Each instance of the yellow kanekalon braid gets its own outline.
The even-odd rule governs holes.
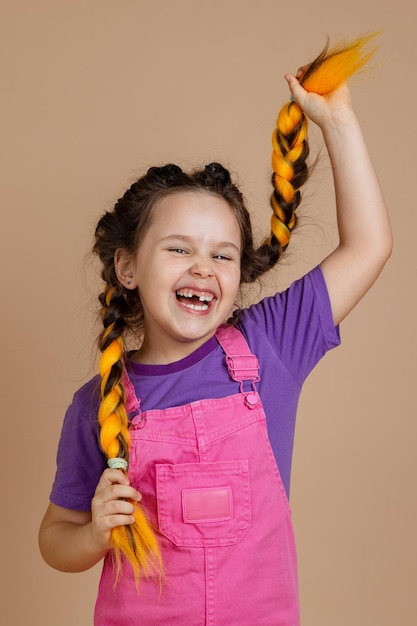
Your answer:
[[[291,236],[291,232],[296,223],[296,216],[295,212],[300,200],[300,195],[298,189],[305,181],[307,174],[305,162],[308,155],[308,145],[306,140],[307,130],[307,124],[306,119],[299,106],[294,102],[288,102],[279,113],[272,139],[273,151],[272,155],[273,183],[274,190],[271,199],[273,214],[271,218],[271,240],[274,236],[282,251],[288,244]]]
[[[100,440],[101,446],[109,461],[110,466],[116,466],[126,471],[128,465],[130,437],[128,427],[128,418],[125,403],[125,394],[120,375],[117,377],[109,391],[108,384],[113,368],[123,357],[123,341],[121,336],[109,342],[108,346],[104,348],[99,362],[101,401],[98,413],[98,419],[100,426]],[[144,512],[137,504],[133,503],[135,507],[134,517],[135,521],[133,525],[120,526],[113,529],[111,537],[115,560],[116,582],[120,574],[123,556],[131,563],[137,583],[142,575],[153,576],[161,581],[163,574],[162,560],[157,540]],[[104,331],[101,338],[102,346],[114,330],[114,323],[108,326]],[[110,288],[105,297],[106,305],[103,309],[103,317],[115,291]]]
[[[307,132],[307,120],[299,105],[292,101],[283,106],[278,116],[272,139],[273,151],[272,155],[273,183],[274,189],[271,199],[273,214],[271,218],[271,236],[269,244],[275,236],[282,250],[288,245],[292,230],[296,223],[295,211],[301,199],[299,190],[307,178],[306,159],[308,155]],[[306,91],[324,95],[332,92],[367,63],[377,48],[367,51],[363,50],[367,44],[379,34],[371,32],[348,43],[339,44],[328,51],[327,45],[323,51],[308,67],[300,81]]]

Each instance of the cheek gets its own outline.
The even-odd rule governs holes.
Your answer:
[[[158,285],[161,280],[164,276],[164,272],[161,271],[161,267],[155,262],[156,261],[149,256],[149,260],[144,259],[136,268],[136,279],[138,283],[139,287],[148,285],[153,286]]]
[[[230,293],[230,298],[235,300],[240,287],[241,279],[241,274],[240,268],[235,271],[229,275],[225,281],[227,288]]]

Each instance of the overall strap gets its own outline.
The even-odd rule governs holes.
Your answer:
[[[234,380],[240,383],[240,389],[245,397],[245,402],[249,407],[253,407],[258,403],[259,399],[255,384],[260,380],[259,373],[259,363],[257,358],[251,351],[242,333],[236,327],[225,325],[221,325],[216,332],[216,337],[226,355],[226,362],[230,376]],[[251,390],[245,391],[243,385],[244,381],[251,381]]]
[[[137,416],[141,416],[140,399],[136,395],[135,389],[129,377],[125,367],[124,366],[122,376],[122,382],[126,396],[125,403],[126,401],[126,409],[130,420]]]

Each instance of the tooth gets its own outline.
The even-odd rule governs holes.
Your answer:
[[[208,305],[207,304],[201,305],[197,305],[193,304],[189,303],[191,304],[186,304],[185,306],[193,310],[200,311],[204,311],[208,309]]]
[[[188,298],[196,297],[198,298],[200,302],[210,302],[214,299],[212,294],[204,294],[198,295],[198,293],[188,289],[180,289],[182,290],[177,290],[176,294],[181,297]]]

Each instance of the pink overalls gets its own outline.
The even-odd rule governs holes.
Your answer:
[[[111,559],[107,557],[104,565],[95,612],[95,626],[161,625],[178,626],[299,626],[299,615],[296,555],[289,505],[267,435],[265,415],[255,385],[258,380],[258,363],[240,332],[234,328],[222,326],[216,336],[225,353],[230,376],[240,383],[240,393],[225,398],[201,400],[188,405],[161,410],[148,411],[135,417],[130,431],[131,443],[130,477],[133,485],[141,492],[151,518],[159,532],[166,576],[162,589],[151,579],[142,580],[138,594],[128,566],[115,589]],[[130,399],[131,405],[139,403],[135,397]]]

